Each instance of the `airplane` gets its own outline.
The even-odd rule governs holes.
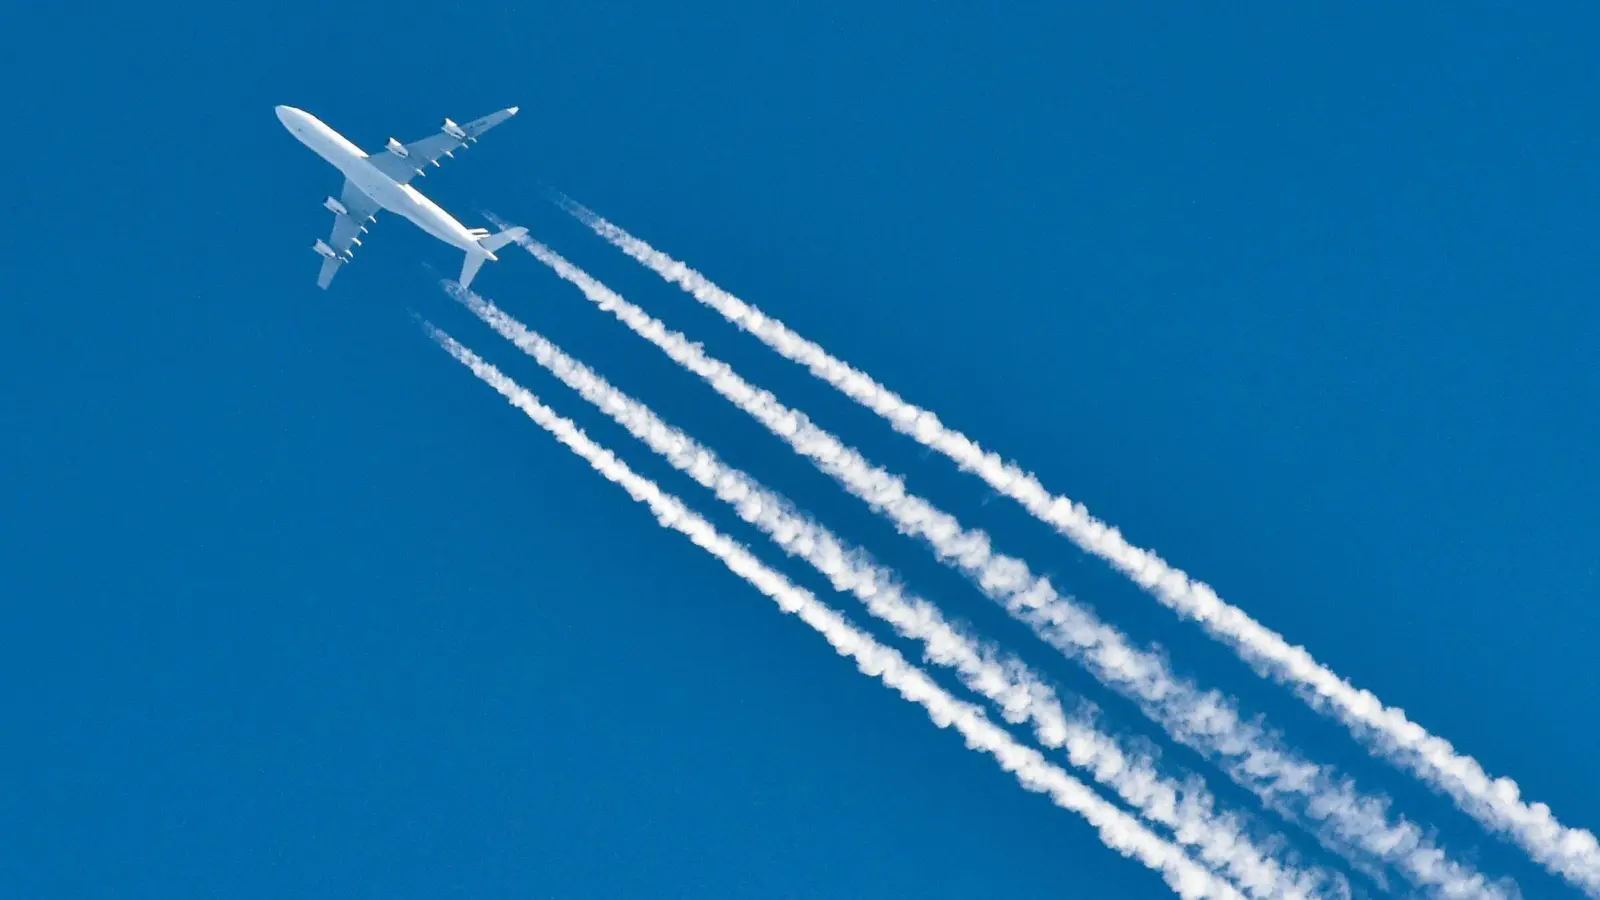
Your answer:
[[[353,258],[353,250],[380,210],[388,210],[406,218],[429,235],[466,252],[459,283],[466,288],[485,261],[497,260],[496,251],[527,233],[525,228],[514,227],[491,234],[487,229],[467,227],[408,184],[414,177],[423,176],[428,166],[438,167],[440,157],[454,157],[454,152],[476,142],[482,134],[519,112],[517,107],[506,108],[460,126],[446,117],[439,133],[404,145],[391,137],[383,150],[371,156],[311,114],[294,107],[280,105],[274,108],[279,120],[299,140],[346,176],[339,197],[328,196],[323,205],[336,216],[329,239],[315,241],[312,249],[324,258],[316,284],[326,290],[340,267]]]

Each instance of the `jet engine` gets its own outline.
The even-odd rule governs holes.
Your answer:
[[[386,148],[397,156],[405,159],[409,154],[405,146],[392,136],[387,143]]]
[[[336,252],[322,240],[318,238],[313,246],[314,251],[328,259],[333,259],[337,258]]]
[[[460,140],[466,137],[464,130],[449,118],[445,118],[442,127],[443,132],[453,138]]]
[[[348,210],[340,201],[329,195],[325,201],[324,206],[330,211],[338,215],[348,216]]]

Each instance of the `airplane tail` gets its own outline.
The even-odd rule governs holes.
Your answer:
[[[527,234],[526,227],[516,226],[493,234],[481,229],[473,229],[472,233],[476,239],[476,243],[483,249],[479,251],[468,251],[465,257],[459,283],[463,288],[467,288],[485,261],[497,259],[495,252],[517,239]]]
[[[477,242],[492,254],[512,242],[526,235],[528,230],[521,226],[509,227],[495,234],[479,238]]]
[[[480,252],[474,252],[468,251],[465,256],[459,282],[463,289],[468,288],[471,282],[485,261],[490,258],[487,254]]]

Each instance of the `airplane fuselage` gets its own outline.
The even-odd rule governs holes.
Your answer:
[[[314,116],[302,110],[286,106],[277,106],[276,113],[281,122],[298,140],[340,171],[354,186],[384,209],[406,218],[426,233],[461,250],[495,259],[459,221],[411,186],[399,184],[376,168],[363,150]]]

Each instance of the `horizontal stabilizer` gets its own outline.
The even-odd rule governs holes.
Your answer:
[[[469,229],[481,250],[467,252],[459,282],[463,288],[467,288],[485,261],[498,259],[496,252],[512,242],[527,235],[527,228],[521,226],[504,229],[496,234],[489,234],[481,229]]]
[[[501,231],[495,234],[478,239],[478,243],[491,253],[495,253],[508,244],[523,237],[527,234],[527,228],[520,226],[515,226]]]
[[[459,282],[463,288],[467,288],[485,261],[489,258],[486,254],[475,252],[467,252],[464,260]]]

